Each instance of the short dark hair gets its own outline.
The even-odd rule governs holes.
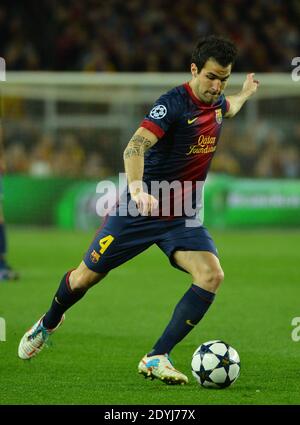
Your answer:
[[[212,35],[200,40],[197,44],[192,54],[191,63],[195,63],[198,69],[199,73],[209,59],[213,59],[217,62],[224,67],[234,63],[237,53],[237,49],[235,45],[231,41],[221,37]]]

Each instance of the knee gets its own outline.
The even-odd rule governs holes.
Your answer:
[[[198,284],[205,289],[211,292],[215,293],[224,279],[224,273],[221,267],[211,267],[207,265],[197,269],[196,269],[192,275],[194,284]]]
[[[83,291],[87,290],[94,285],[103,279],[106,275],[106,274],[95,273],[87,268],[83,270],[79,268],[74,270],[73,270],[70,275],[69,280],[71,288],[74,291]]]

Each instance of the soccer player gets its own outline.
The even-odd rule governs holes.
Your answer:
[[[2,175],[5,171],[4,147],[3,146],[3,128],[0,122],[0,281],[15,280],[19,278],[19,274],[15,271],[8,265],[6,257],[7,246],[6,239],[6,233],[2,201],[3,203],[2,182]],[[1,106],[2,104],[0,100],[0,110],[2,109]]]
[[[174,309],[172,316],[163,333],[148,353],[143,357],[138,366],[138,371],[146,376],[159,379],[169,384],[185,384],[189,379],[174,367],[169,358],[169,353],[198,323],[208,310],[223,279],[223,273],[214,242],[200,221],[198,212],[200,199],[197,182],[204,182],[219,139],[223,117],[234,117],[248,98],[256,92],[258,85],[253,74],[248,74],[240,93],[226,98],[223,93],[230,75],[237,51],[233,43],[220,37],[210,36],[200,41],[194,49],[191,60],[192,80],[169,91],[158,99],[129,142],[124,152],[124,160],[128,183],[128,192],[121,196],[120,202],[111,210],[79,266],[74,270],[68,271],[63,277],[49,309],[22,338],[19,345],[18,354],[21,359],[30,359],[41,351],[50,335],[63,323],[65,311],[82,298],[90,287],[100,281],[113,269],[155,244],[168,256],[171,264],[190,275],[192,283]],[[177,183],[182,190],[169,191],[169,204],[165,207],[165,198],[151,188],[158,182]],[[190,200],[190,208],[180,212],[179,204]],[[138,214],[131,212],[129,205],[134,205]],[[124,206],[128,208],[128,214],[124,214]]]

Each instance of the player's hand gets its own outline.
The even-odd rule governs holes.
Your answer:
[[[242,90],[243,94],[249,97],[254,94],[257,90],[259,85],[259,81],[255,79],[254,78],[255,73],[251,73],[249,74],[248,74],[245,81],[243,85],[243,89]]]
[[[136,202],[138,210],[139,211],[141,215],[146,216],[151,215],[158,206],[158,200],[153,196],[147,193],[141,191],[137,194],[133,195],[131,195],[131,198]]]

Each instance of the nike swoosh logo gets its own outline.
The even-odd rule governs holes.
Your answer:
[[[197,325],[193,324],[189,319],[187,321],[186,319],[186,324],[187,324],[193,327]]]
[[[60,305],[64,305],[58,301],[57,297],[55,297],[55,301]]]
[[[188,122],[187,120],[188,124],[191,124],[196,121],[198,117],[197,117],[193,119],[188,119]]]

